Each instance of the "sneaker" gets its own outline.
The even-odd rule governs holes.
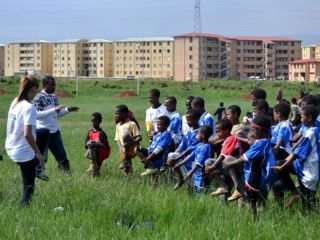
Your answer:
[[[43,169],[36,169],[36,177],[44,181],[49,181],[49,178],[45,173]]]
[[[211,193],[211,196],[216,196],[221,195],[227,193],[228,193],[228,189],[224,187],[219,187],[217,190]]]
[[[175,185],[173,189],[174,190],[176,190],[180,188],[185,182],[184,180],[178,180],[178,181]]]
[[[125,162],[121,162],[119,166],[119,169],[124,169],[126,166]]]
[[[158,172],[158,170],[154,168],[147,168],[146,171],[141,174],[141,176],[145,176],[154,174]]]
[[[285,208],[291,208],[299,199],[299,195],[292,195],[289,199],[285,205]]]
[[[230,201],[234,201],[237,200],[242,197],[241,193],[239,191],[235,190],[233,194],[226,200]]]

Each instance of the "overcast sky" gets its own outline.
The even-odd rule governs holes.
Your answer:
[[[34,40],[38,39],[54,41],[70,38],[85,38],[89,39],[100,38],[116,40],[132,37],[160,37],[171,36],[179,34],[193,32],[194,6],[194,0],[0,0],[0,43],[5,43],[12,40]],[[320,0],[202,0],[202,32],[226,35],[231,37],[238,36],[275,36],[297,38],[303,40],[303,44],[320,43]]]

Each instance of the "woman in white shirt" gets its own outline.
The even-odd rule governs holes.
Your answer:
[[[34,190],[36,167],[36,160],[41,166],[43,163],[43,157],[41,154],[35,141],[36,117],[36,111],[31,102],[36,95],[39,84],[36,78],[30,77],[24,77],[20,83],[19,94],[12,102],[8,113],[7,130],[7,134],[5,146],[8,156],[16,163],[20,166],[23,185],[23,194],[19,206],[21,207],[30,202]]]

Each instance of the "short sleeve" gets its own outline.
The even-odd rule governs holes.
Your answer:
[[[202,151],[197,151],[196,157],[195,161],[196,159],[196,164],[202,167],[204,167],[204,164],[206,160],[210,157],[210,148],[209,144],[204,145],[200,150]]]
[[[139,135],[141,135],[140,131],[136,123],[134,122],[132,122],[131,125],[131,133],[133,137],[135,137]]]
[[[245,152],[243,156],[246,160],[250,162],[254,159],[260,157],[264,155],[263,146],[263,145],[258,142],[255,143],[251,146],[247,152]]]
[[[284,126],[283,125],[280,129],[277,141],[279,141],[281,139],[284,144],[286,144],[289,140],[290,131],[289,128],[288,128]]]
[[[146,121],[152,121],[149,109],[147,109],[146,112]]]
[[[168,146],[170,145],[172,138],[171,139],[171,134],[168,132],[166,132],[159,141],[157,145],[157,147],[159,147],[163,149],[164,149]]]
[[[306,160],[307,156],[309,155],[312,150],[311,142],[309,138],[305,137],[303,137],[300,142],[299,142],[297,147],[295,148],[294,153],[298,158],[302,160]]]
[[[24,126],[29,125],[35,126],[36,124],[36,111],[35,106],[34,108],[31,104],[30,107],[27,108],[24,113],[23,118]]]
[[[233,154],[231,153],[233,153],[235,149],[238,145],[239,142],[238,142],[237,138],[236,138],[233,136],[229,137],[228,137],[223,144],[221,151],[221,155],[224,156],[229,156]]]

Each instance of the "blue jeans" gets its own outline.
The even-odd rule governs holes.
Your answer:
[[[36,171],[36,160],[34,159],[26,162],[18,163],[18,164],[20,167],[21,174],[22,178],[23,188],[23,192],[22,197],[20,201],[19,206],[20,208],[29,203],[34,192],[35,181]]]
[[[37,129],[37,140],[39,139],[38,138],[43,140],[45,142],[46,140],[46,144],[38,144],[40,152],[47,158],[48,149],[51,151],[55,158],[58,163],[58,168],[67,172],[70,172],[70,166],[68,158],[67,160],[67,155],[64,147],[60,131],[58,129],[58,131],[54,133],[50,133],[48,129]]]

